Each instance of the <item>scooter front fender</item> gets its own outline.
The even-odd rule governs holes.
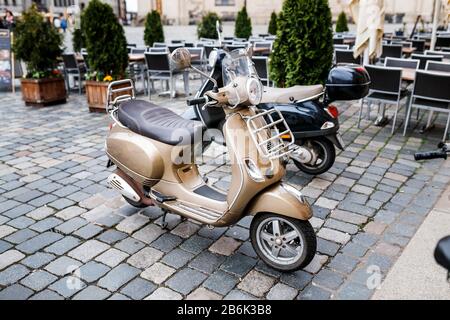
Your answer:
[[[278,183],[264,190],[255,197],[253,199],[247,206],[246,213],[250,215],[256,215],[259,213],[273,213],[292,218],[306,221],[312,217],[313,213],[310,205],[300,192],[293,187],[282,183]]]

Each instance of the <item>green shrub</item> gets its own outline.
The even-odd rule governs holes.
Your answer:
[[[216,28],[216,22],[219,21],[220,23],[220,19],[217,14],[213,12],[209,12],[203,17],[201,22],[200,23],[197,28],[198,37],[201,38],[218,39],[218,36]]]
[[[271,56],[270,71],[271,78],[278,86],[309,85],[323,83],[326,79],[332,64],[333,50],[333,38],[331,14],[327,0],[285,0],[282,10],[278,18],[278,25],[277,38],[274,43],[274,51]]]
[[[29,10],[22,12],[22,18],[18,20],[15,32],[15,40],[13,48],[17,59],[25,62],[28,72],[27,77],[32,78],[42,78],[51,77],[57,75],[54,71],[56,67],[57,59],[61,55],[62,51],[61,47],[63,42],[62,37],[52,25],[45,21],[44,17],[38,12],[36,5],[32,5]]]
[[[238,38],[243,38],[248,39],[252,34],[252,28],[251,19],[248,15],[247,10],[245,4],[244,7],[238,12],[235,24],[235,36]]]
[[[338,17],[336,25],[336,31],[337,33],[349,31],[347,19],[345,12],[341,12]]]
[[[145,25],[144,36],[144,41],[146,45],[152,47],[155,42],[164,42],[165,38],[164,37],[164,33],[160,15],[158,11],[154,10],[147,14]]]
[[[127,44],[123,28],[119,23],[111,7],[107,4],[103,3],[98,0],[91,0],[81,16],[81,30],[83,31],[86,43],[86,47],[88,54],[89,65],[92,72],[87,78],[92,80],[103,81],[103,78],[108,75],[115,79],[119,79],[124,77],[126,68],[128,64]]]
[[[85,46],[85,42],[84,35],[80,28],[75,28],[72,34],[72,40],[73,50],[76,52],[80,52],[82,48],[86,47]]]
[[[268,29],[268,33],[272,35],[276,35],[277,31],[277,14],[274,12],[272,12],[270,20]]]

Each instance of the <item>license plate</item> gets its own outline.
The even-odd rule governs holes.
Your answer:
[[[344,149],[345,145],[345,144],[340,133],[338,133],[337,132],[336,137],[338,141]]]

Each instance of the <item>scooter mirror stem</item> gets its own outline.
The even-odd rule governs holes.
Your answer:
[[[214,93],[217,93],[218,91],[218,84],[216,80],[209,75],[202,71],[191,65],[191,69],[207,78],[212,81],[214,85],[213,90]]]

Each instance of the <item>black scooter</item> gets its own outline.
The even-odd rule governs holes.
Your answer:
[[[299,86],[283,89],[265,87],[262,101],[273,101],[259,104],[257,108],[262,110],[277,109],[282,113],[294,136],[295,143],[300,147],[298,152],[293,153],[291,157],[296,165],[301,171],[313,175],[318,175],[326,172],[333,166],[336,156],[335,147],[344,150],[344,144],[339,134],[338,109],[330,103],[339,100],[353,100],[360,99],[366,96],[369,89],[370,79],[365,69],[356,65],[340,65],[335,67],[330,71],[325,90],[320,86]],[[183,117],[187,119],[201,121],[207,129],[221,129],[225,121],[225,114],[221,108],[207,108],[203,110],[202,99],[197,99],[203,96],[205,92],[214,88],[215,84],[210,78],[214,79],[219,87],[223,87],[222,70],[222,62],[227,56],[227,51],[220,49],[215,49],[210,56],[209,63],[211,70],[209,77],[203,84],[197,93],[194,99],[188,100],[188,105],[193,106],[185,112]],[[224,143],[222,139],[214,136],[214,141],[220,144]],[[291,136],[287,136],[285,140],[290,140]],[[205,142],[204,148],[210,144]]]

